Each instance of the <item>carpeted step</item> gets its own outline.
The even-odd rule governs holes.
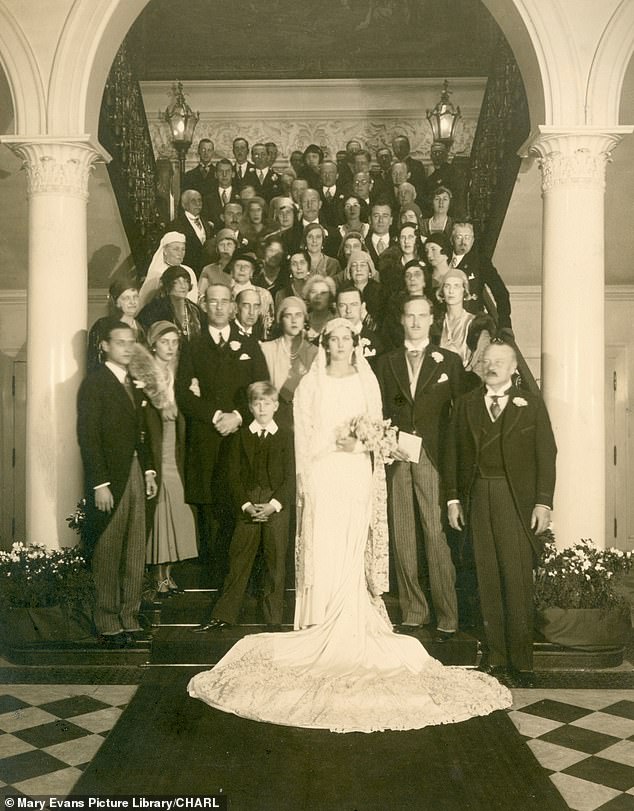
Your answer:
[[[209,618],[211,610],[218,599],[221,592],[215,589],[188,589],[182,594],[177,594],[161,600],[157,599],[154,603],[153,625],[190,624],[198,624]],[[263,622],[263,617],[259,608],[258,598],[251,596],[247,596],[244,601],[240,617],[240,622],[246,624],[257,624]],[[295,589],[287,589],[285,593],[283,619],[283,624],[293,624],[295,605]],[[396,624],[400,621],[400,610],[397,596],[391,593],[386,593],[383,597],[388,614],[392,622]]]
[[[27,643],[6,646],[3,650],[3,656],[16,665],[41,666],[105,666],[120,667],[141,666],[150,662],[151,642],[136,643],[132,646],[121,649],[107,649],[100,645],[94,637],[76,642],[47,642]]]
[[[156,632],[153,639],[152,654],[152,664],[214,664],[240,639],[248,634],[267,632],[266,626],[254,624],[240,624],[224,630],[200,634],[191,633],[194,624],[162,626]],[[478,641],[472,636],[459,632],[453,640],[442,643],[434,643],[429,632],[424,629],[416,636],[432,656],[447,665],[458,665],[475,666],[478,652]],[[292,625],[288,624],[284,629],[288,631],[292,631]]]

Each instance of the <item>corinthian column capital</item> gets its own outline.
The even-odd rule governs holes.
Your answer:
[[[566,128],[540,126],[538,133],[533,135],[523,146],[519,154],[535,156],[541,171],[542,181],[542,192],[546,193],[559,186],[573,186],[578,185],[593,186],[603,190],[605,186],[605,172],[607,164],[611,159],[611,153],[623,137],[632,132],[632,127],[622,126],[611,128],[580,127]]]
[[[52,138],[40,137],[29,140],[8,137],[1,140],[21,159],[27,174],[27,188],[29,197],[44,194],[64,194],[88,200],[88,181],[95,163],[108,159],[107,153],[100,148],[93,145],[85,138]]]

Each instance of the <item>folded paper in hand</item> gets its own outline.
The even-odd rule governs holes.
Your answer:
[[[406,454],[410,462],[419,463],[422,444],[422,440],[420,436],[400,430],[398,436],[398,448],[402,453]]]

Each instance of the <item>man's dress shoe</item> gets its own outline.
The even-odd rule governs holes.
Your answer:
[[[424,624],[400,624],[395,626],[394,627],[394,632],[399,634],[412,635],[416,635],[426,627],[428,627]]]
[[[119,632],[114,634],[100,634],[97,638],[98,644],[103,647],[109,649],[120,649],[125,648],[128,643],[128,636],[123,632]]]
[[[220,631],[225,629],[231,627],[232,623],[213,618],[208,623],[199,625],[195,628],[191,629],[191,633],[206,633],[212,631]]]
[[[433,637],[433,642],[443,643],[454,639],[456,635],[456,631],[446,631],[438,629],[434,632]]]
[[[142,629],[126,630],[125,629],[124,633],[127,638],[128,645],[129,644],[148,643],[152,640],[150,634],[147,630],[140,628]]]

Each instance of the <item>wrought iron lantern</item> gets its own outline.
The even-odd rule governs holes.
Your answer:
[[[179,172],[181,183],[185,172],[185,162],[187,153],[192,144],[194,131],[200,116],[190,108],[186,101],[182,82],[178,81],[173,85],[172,90],[174,101],[165,111],[165,120],[170,126],[172,141],[178,155]]]
[[[442,142],[449,150],[453,143],[455,130],[458,119],[461,117],[460,107],[455,107],[450,100],[449,82],[445,79],[443,88],[439,101],[432,110],[427,109],[426,116],[432,130],[434,142]]]

